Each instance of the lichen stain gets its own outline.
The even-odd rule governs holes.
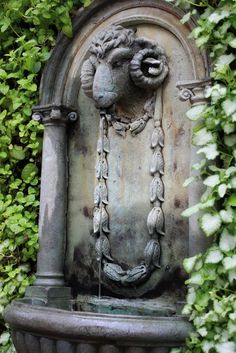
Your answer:
[[[176,197],[174,201],[174,205],[176,208],[180,208],[181,206],[181,201],[177,198]]]
[[[93,209],[86,206],[84,206],[83,209],[83,214],[86,218],[93,219]]]

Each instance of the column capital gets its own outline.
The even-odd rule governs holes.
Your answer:
[[[176,87],[180,90],[179,94],[179,98],[181,101],[185,101],[190,100],[191,105],[198,105],[203,104],[207,102],[207,97],[206,99],[204,95],[204,91],[207,87],[211,86],[211,81],[210,77],[205,79],[201,80],[181,81],[177,82]]]
[[[62,105],[55,105],[52,104],[48,105],[44,105],[34,106],[32,110],[33,110],[32,120],[43,122],[42,123],[45,125],[67,125],[67,123],[74,122],[77,120],[77,112],[73,111],[70,109]]]

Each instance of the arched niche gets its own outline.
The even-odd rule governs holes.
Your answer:
[[[190,221],[182,219],[181,212],[197,200],[200,190],[198,185],[187,190],[181,186],[190,173],[191,166],[196,159],[195,151],[191,146],[191,123],[185,119],[185,113],[189,106],[188,102],[183,103],[179,99],[177,85],[184,90],[182,100],[189,98],[195,104],[200,104],[204,99],[201,93],[208,76],[208,63],[205,54],[200,51],[189,37],[194,25],[193,20],[183,26],[180,22],[183,12],[179,9],[163,1],[144,1],[128,0],[111,2],[106,0],[93,3],[87,10],[79,10],[74,19],[74,30],[72,40],[59,35],[56,46],[44,71],[40,91],[40,106],[34,108],[36,112],[49,112],[49,121],[52,117],[50,111],[67,113],[73,111],[78,114],[78,119],[67,131],[67,135],[63,140],[68,142],[67,158],[68,164],[67,184],[63,186],[64,193],[68,196],[61,199],[64,204],[66,231],[61,237],[61,249],[57,274],[64,271],[63,248],[66,235],[65,271],[67,280],[76,295],[80,293],[96,294],[99,280],[99,273],[94,246],[92,217],[94,205],[93,196],[95,181],[94,170],[96,162],[96,148],[98,133],[99,115],[91,98],[86,97],[82,90],[80,77],[82,64],[88,58],[90,44],[95,35],[114,24],[137,29],[137,36],[144,37],[155,42],[165,49],[168,61],[169,74],[162,88],[157,92],[156,105],[156,114],[162,114],[162,124],[165,136],[165,145],[163,149],[163,155],[165,162],[165,172],[163,178],[165,189],[165,201],[163,205],[166,234],[161,240],[161,270],[153,272],[148,280],[140,285],[125,289],[104,280],[104,294],[126,297],[138,297],[150,294],[155,297],[165,296],[174,301],[183,299],[184,291],[183,281],[185,277],[182,267],[183,259],[200,250],[204,245],[194,216]],[[110,130],[111,152],[110,156],[111,173],[108,183],[109,189],[112,235],[109,235],[111,250],[119,262],[133,267],[141,261],[143,249],[149,237],[146,227],[146,216],[151,207],[148,199],[149,181],[148,168],[151,152],[147,144],[148,137],[151,133],[152,127],[150,123],[143,135],[135,138],[128,136],[123,143],[114,132]],[[43,264],[48,264],[47,255],[43,239],[46,235],[44,224],[48,219],[47,211],[51,207],[57,212],[55,204],[50,206],[50,201],[41,195],[41,244],[38,263],[38,278],[53,277]],[[64,158],[63,172],[65,176],[66,167]],[[121,188],[126,188],[121,197]],[[58,185],[53,192],[57,195]],[[66,148],[66,144],[57,149]],[[38,285],[44,282],[39,279]],[[57,168],[57,174],[62,172]],[[121,206],[117,205],[117,199]]]

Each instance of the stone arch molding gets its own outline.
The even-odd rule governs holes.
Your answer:
[[[190,103],[195,105],[204,103],[203,91],[205,86],[209,85],[208,74],[209,67],[206,55],[199,50],[188,36],[195,25],[193,21],[186,25],[181,25],[180,20],[184,14],[183,11],[161,0],[126,0],[118,1],[103,0],[95,2],[87,9],[79,10],[74,19],[74,34],[71,40],[60,34],[56,46],[42,76],[40,91],[40,105],[34,107],[34,118],[42,121],[48,127],[45,132],[40,217],[41,246],[38,257],[37,278],[36,285],[62,285],[64,281],[65,230],[73,211],[69,202],[69,220],[67,218],[67,202],[66,198],[67,182],[66,162],[68,158],[66,150],[62,151],[66,144],[67,138],[65,128],[68,122],[75,122],[81,111],[80,103],[81,89],[81,72],[83,64],[90,56],[90,45],[96,34],[102,32],[113,25],[128,28],[137,29],[137,37],[143,37],[151,42],[157,42],[164,51],[163,55],[168,65],[168,74],[163,83],[163,87],[152,103],[155,111],[154,125],[156,134],[163,140],[163,132],[160,121],[163,114],[174,115],[174,109],[178,110],[178,116],[183,115]],[[108,287],[111,292],[128,297],[141,296],[165,281],[167,273],[171,267],[177,268],[183,259],[178,257],[183,246],[183,258],[200,250],[205,245],[199,239],[199,233],[196,218],[192,217],[188,225],[182,224],[182,232],[188,235],[183,239],[178,239],[174,232],[159,245],[159,239],[154,238],[143,243],[145,257],[155,253],[155,258],[147,260],[156,269],[148,272],[142,261],[126,269],[119,264],[123,259],[114,261],[109,248],[104,258],[104,273],[108,271]],[[172,217],[169,211],[173,205],[178,205],[179,201],[164,202],[163,191],[157,192],[158,205],[153,204],[156,195],[151,196],[153,207],[149,215],[149,234],[153,235],[151,219],[156,216],[160,234],[164,236],[164,219],[161,214],[167,214],[166,226],[167,230],[175,223],[181,223],[179,216],[180,212]],[[167,166],[167,173],[160,169],[158,174],[153,165],[151,185],[167,189],[167,195],[171,193],[168,181],[173,175],[178,179],[178,173],[174,174]],[[168,144],[172,136],[167,134],[167,144],[159,141],[159,151],[152,150],[154,163],[159,159],[159,165],[163,158],[174,164]],[[94,219],[98,218],[96,234],[99,227],[99,218],[102,212],[106,212],[105,205],[99,210],[99,189],[103,193],[108,182],[99,185],[101,177],[97,176],[98,187],[95,191],[96,205]],[[195,187],[189,190],[189,195],[182,193],[182,209],[195,202],[199,193],[199,188]],[[73,268],[73,241],[68,237],[68,247],[66,261],[70,279],[70,268]],[[110,247],[106,235],[102,234],[94,248]],[[112,270],[122,272],[119,284],[112,282]],[[50,149],[54,151],[56,167],[53,171],[48,162],[51,158]],[[168,101],[168,97],[174,97],[174,103],[166,104],[164,112],[159,109],[164,100]],[[188,161],[190,166],[197,158],[193,148],[189,153]],[[178,122],[176,129],[180,132],[190,129],[190,124],[183,128],[183,122]],[[54,240],[54,252],[47,251],[50,235]],[[175,128],[175,121],[169,120],[163,129]],[[100,133],[100,147],[98,147],[98,160],[103,154],[101,144],[101,130]],[[54,200],[54,215],[49,214],[51,200]],[[107,127],[102,126],[105,133],[102,141],[108,140]],[[180,88],[179,99],[186,102],[181,105],[175,101]],[[105,158],[101,162],[100,170],[106,161],[108,150],[104,151]],[[176,142],[176,155],[180,149],[181,142]],[[95,106],[91,98],[87,98],[88,105]],[[147,282],[139,281],[140,272]],[[60,220],[55,227],[53,216]],[[190,135],[189,130],[186,137],[189,144]],[[52,147],[52,140],[57,142],[57,146]],[[81,282],[86,282],[86,277],[82,275]],[[91,267],[95,268],[94,262],[90,260]],[[50,182],[53,172],[56,178]],[[61,128],[52,130],[55,125]],[[67,229],[70,236],[70,224]],[[181,165],[182,171],[187,166]],[[73,177],[69,183],[74,184]],[[73,199],[69,190],[69,198]],[[170,244],[174,237],[174,245]],[[91,114],[88,106],[87,113]],[[75,163],[71,157],[71,164]],[[113,246],[117,243],[113,239]],[[131,281],[131,288],[127,285]]]

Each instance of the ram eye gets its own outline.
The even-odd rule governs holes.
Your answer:
[[[114,68],[117,68],[122,66],[122,62],[120,61],[116,61],[112,63],[112,67]]]

